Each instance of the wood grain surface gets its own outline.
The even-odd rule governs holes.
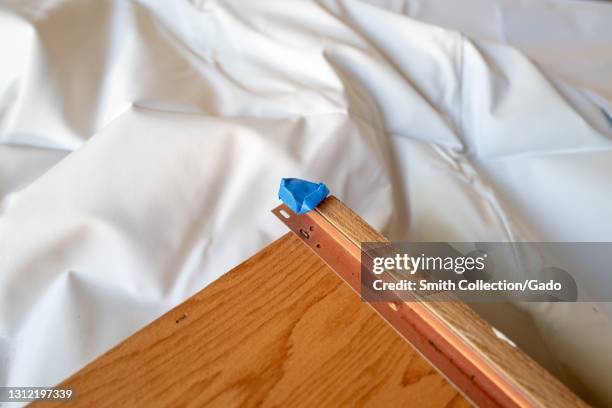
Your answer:
[[[524,394],[532,406],[555,407],[586,407],[587,405],[564,385],[522,351],[496,336],[490,325],[478,316],[468,305],[449,297],[447,302],[405,302],[406,307],[418,308],[420,314],[424,309],[456,334],[463,344],[475,352],[479,360],[478,364],[487,366],[491,371],[504,377],[507,382]],[[389,242],[386,238],[375,230],[361,218],[339,200],[332,196],[319,205],[316,211],[332,224],[357,246],[364,242]]]
[[[73,389],[77,397],[69,403],[58,403],[57,406],[223,406],[360,406],[463,407],[469,405],[458,392],[402,339],[310,250],[290,232],[179,306],[152,323],[63,382],[59,386]]]

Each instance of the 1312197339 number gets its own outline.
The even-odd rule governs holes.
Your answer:
[[[48,387],[0,387],[0,402],[29,402],[37,400],[51,400],[56,401],[69,400],[74,397],[74,393],[72,389],[67,389]]]

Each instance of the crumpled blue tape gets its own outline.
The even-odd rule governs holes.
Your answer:
[[[295,213],[300,214],[306,213],[314,209],[329,194],[329,190],[324,183],[315,183],[304,180],[293,178],[284,178],[280,180],[279,199]]]

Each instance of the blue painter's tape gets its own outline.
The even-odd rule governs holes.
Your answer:
[[[279,195],[279,199],[293,211],[298,214],[304,214],[314,209],[329,194],[329,190],[324,183],[315,183],[299,179],[291,178],[283,178],[280,184]]]

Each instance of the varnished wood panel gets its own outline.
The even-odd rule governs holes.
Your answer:
[[[493,372],[501,374],[535,406],[552,407],[586,407],[587,405],[564,385],[518,348],[512,346],[495,335],[490,325],[482,319],[467,305],[449,297],[449,302],[432,302],[406,303],[407,306],[426,310],[447,326],[462,339],[462,343],[479,355],[482,364],[491,368]],[[362,242],[389,242],[386,238],[375,230],[361,218],[332,195],[317,207],[317,211],[356,245]]]
[[[448,382],[444,379],[363,302],[312,252],[292,234],[287,234],[192,297],[99,358],[58,386],[75,389],[76,399],[60,406],[272,406],[360,406],[461,407],[469,405]]]

